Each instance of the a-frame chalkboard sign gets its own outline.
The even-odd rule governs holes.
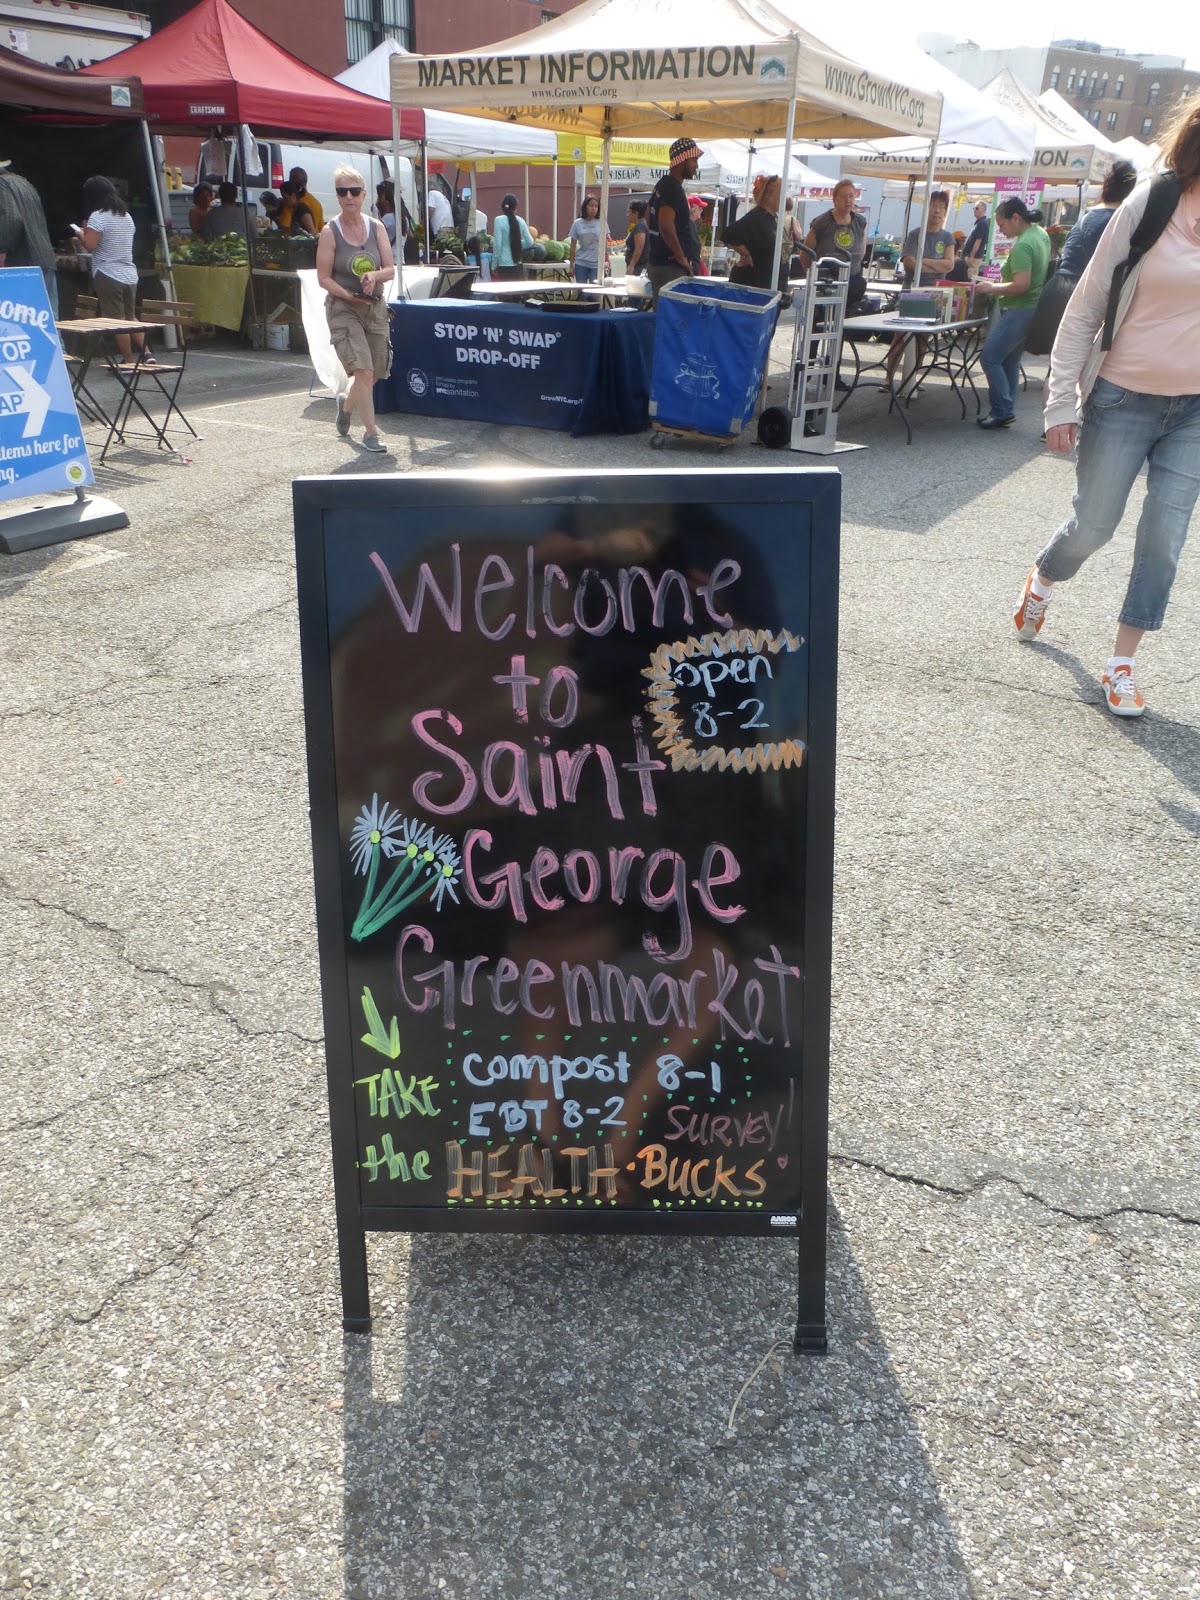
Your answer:
[[[319,944],[345,1327],[369,1329],[366,1230],[641,1232],[797,1238],[801,1252],[797,1349],[824,1349],[828,1067],[840,477],[831,470],[470,473],[300,480],[294,487],[300,619]]]

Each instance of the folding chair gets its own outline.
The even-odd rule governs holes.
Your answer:
[[[125,390],[125,397],[119,410],[114,433],[122,440],[134,406],[148,423],[159,448],[175,451],[166,434],[172,415],[176,415],[194,439],[200,437],[179,405],[177,397],[186,368],[187,354],[186,336],[194,325],[194,303],[159,300],[143,300],[137,316],[141,322],[175,330],[178,347],[170,359],[162,363],[139,356],[132,360],[111,363]],[[139,391],[146,384],[152,384],[168,404],[161,421],[152,416],[139,397]]]

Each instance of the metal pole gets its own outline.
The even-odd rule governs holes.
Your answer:
[[[553,192],[552,197],[552,229],[553,235],[556,241],[559,235],[559,178],[558,157],[557,152],[553,158],[552,167]]]
[[[911,215],[912,204],[915,186],[915,177],[910,176],[904,221],[901,239],[901,244],[908,234]]]
[[[777,286],[779,265],[782,259],[783,238],[786,213],[786,197],[796,109],[796,95],[790,101],[780,183],[780,193],[776,224],[774,253],[775,269],[770,286],[773,292]]]
[[[920,288],[920,283],[929,207],[933,186],[936,161],[936,138],[931,138],[921,217],[918,234],[918,244],[915,261],[913,288]]]
[[[147,119],[142,118],[141,125],[148,175],[153,201],[156,226],[161,242],[168,294],[172,300],[177,298],[173,278],[168,229],[166,223],[159,180],[159,173]]]
[[[400,163],[399,108],[392,105],[392,129],[393,179],[396,203],[394,211],[397,227],[397,243],[395,251],[395,298],[404,299],[404,281],[403,268],[404,246],[402,222],[404,203],[400,181]]]
[[[529,168],[529,163],[527,159],[524,164],[524,214],[527,225],[529,221],[530,199]]]
[[[420,182],[417,188],[417,196],[420,209],[420,224],[425,242],[423,256],[425,263],[430,264],[432,257],[432,240],[429,234],[428,198],[429,190],[427,144],[427,139],[423,134],[418,143],[420,167]]]
[[[610,184],[610,165],[612,130],[609,114],[606,110],[602,140],[603,160],[599,214],[601,229],[597,281],[602,284],[607,275],[608,255],[607,247],[608,231],[607,221]]]

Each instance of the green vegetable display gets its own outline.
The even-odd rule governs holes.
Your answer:
[[[185,265],[229,267],[247,264],[248,258],[245,239],[241,235],[228,233],[211,242],[193,237],[185,239],[173,246],[173,260]]]

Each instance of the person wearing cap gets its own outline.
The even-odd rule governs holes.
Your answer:
[[[0,266],[37,266],[42,272],[52,312],[56,318],[58,314],[57,270],[54,250],[50,240],[44,211],[38,193],[28,180],[12,172],[10,160],[0,160]]]
[[[646,222],[648,230],[647,271],[655,302],[663,286],[682,276],[689,276],[698,271],[700,258],[699,238],[683,183],[695,177],[703,151],[689,137],[676,140],[669,148],[669,172],[658,181],[648,206]]]

